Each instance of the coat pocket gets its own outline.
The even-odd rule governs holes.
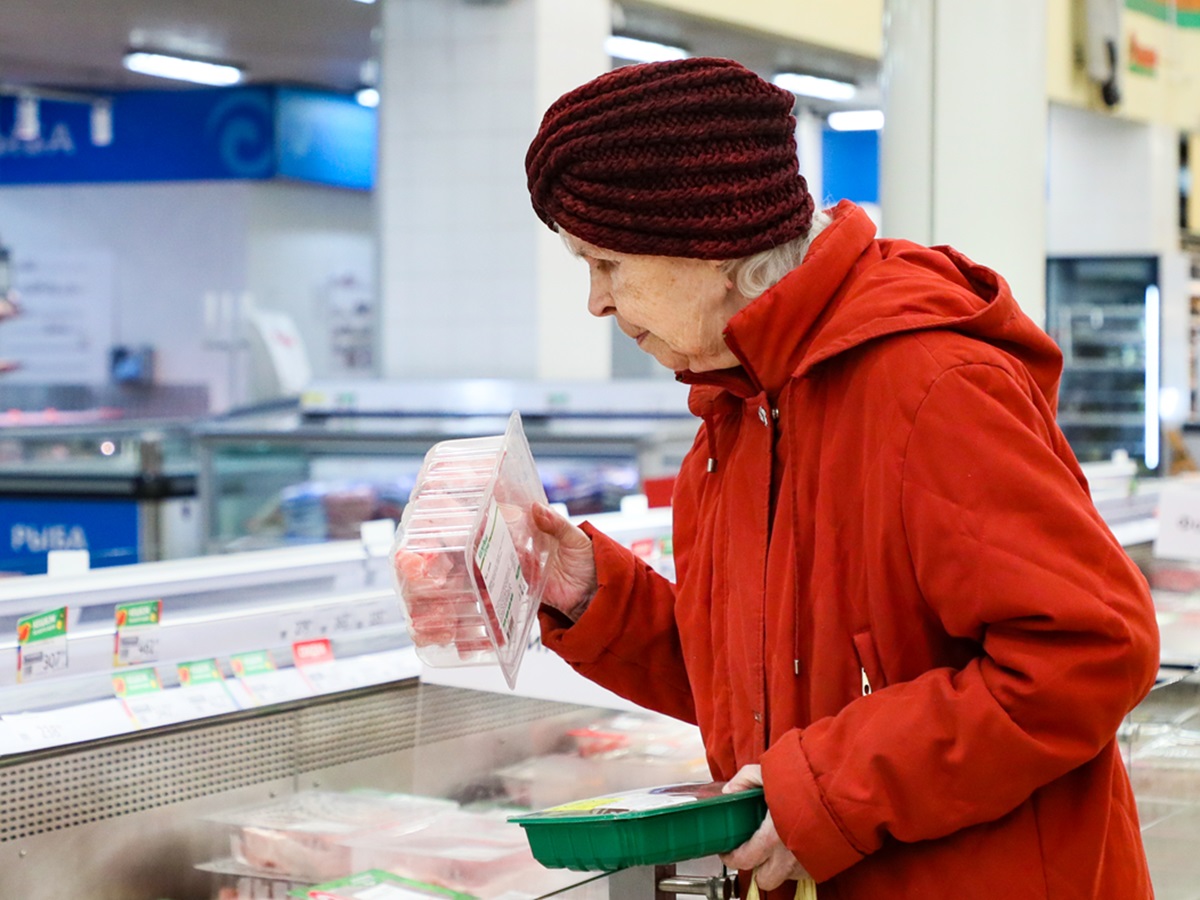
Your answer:
[[[886,685],[886,681],[872,634],[868,629],[855,633],[852,637],[859,669],[862,695],[865,696]]]

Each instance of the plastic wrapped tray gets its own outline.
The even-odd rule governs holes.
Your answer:
[[[264,875],[277,874],[311,883],[347,875],[354,870],[346,840],[361,833],[383,829],[418,828],[440,815],[451,813],[458,808],[454,801],[392,793],[308,791],[263,804],[233,810],[213,816],[214,820],[229,827],[230,850],[235,861]]]
[[[669,785],[580,800],[538,812],[509,817],[524,828],[534,857],[546,867],[590,871],[612,871],[636,865],[662,865],[729,851],[743,844],[763,822],[767,811],[762,789],[722,794],[723,781]]]
[[[415,830],[389,830],[366,833],[350,840],[353,868],[357,870],[380,869],[421,882],[439,885],[450,889],[477,893],[491,884],[535,865],[530,849],[520,829],[508,821],[506,812],[476,812],[462,811],[440,817]]]
[[[441,441],[428,451],[397,529],[393,546],[394,573],[409,632],[420,660],[434,667],[498,663],[510,687],[514,684],[544,586],[543,572],[550,556],[550,541],[531,524],[530,507],[535,501],[546,503],[546,494],[521,425],[519,413],[513,412],[504,435]]]

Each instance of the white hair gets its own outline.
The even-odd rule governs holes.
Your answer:
[[[746,257],[722,262],[721,271],[733,278],[736,290],[748,299],[754,299],[776,284],[801,263],[811,244],[819,233],[832,222],[832,218],[827,212],[817,209],[813,214],[809,230],[803,235],[779,245]],[[577,252],[569,241],[579,239],[555,224],[554,228],[572,255]]]
[[[832,222],[832,216],[820,209],[814,211],[810,228],[804,235],[782,244],[740,259],[731,260],[723,264],[722,268],[725,273],[733,277],[736,289],[747,299],[754,299],[776,284],[800,264],[816,236]]]

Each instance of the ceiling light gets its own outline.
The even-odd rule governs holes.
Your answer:
[[[376,108],[380,101],[380,95],[378,90],[372,87],[364,87],[355,92],[355,99],[358,104],[364,107],[371,108]]]
[[[235,66],[148,52],[135,51],[127,54],[124,58],[124,66],[131,71],[154,76],[186,81],[205,85],[226,86],[236,84],[242,80],[242,71]]]
[[[367,4],[373,4],[377,1],[375,0],[358,0],[356,1],[362,3]]]
[[[858,110],[838,111],[830,113],[827,118],[828,126],[835,131],[877,131],[882,129],[884,124],[884,115],[882,110],[872,110]]]
[[[13,136],[19,141],[36,141],[40,137],[41,131],[39,100],[31,94],[21,94],[17,100]]]
[[[90,130],[92,145],[97,146],[110,146],[113,140],[112,109],[111,101],[106,100],[98,100],[91,105],[90,116]]]
[[[619,35],[610,35],[605,41],[605,50],[610,57],[637,62],[658,62],[688,58],[688,51],[681,47]]]
[[[853,99],[857,90],[854,84],[842,81],[810,75],[788,72],[780,72],[774,76],[773,83],[798,95],[833,101],[843,101]]]

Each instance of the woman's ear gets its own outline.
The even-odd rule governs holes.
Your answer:
[[[734,289],[735,270],[731,262],[727,260],[709,260],[709,264],[713,266],[724,278],[724,284],[726,291]]]

